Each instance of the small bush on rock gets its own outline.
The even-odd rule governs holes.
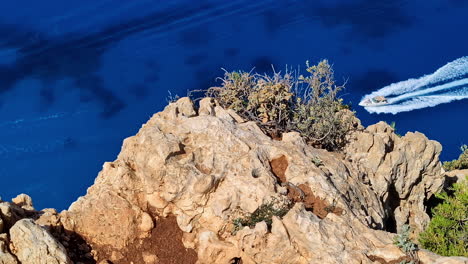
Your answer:
[[[298,76],[293,72],[286,70],[285,75],[275,71],[273,76],[254,74],[246,72],[225,72],[221,87],[213,87],[208,90],[206,95],[215,98],[222,107],[232,109],[246,119],[256,122],[263,131],[273,137],[279,137],[283,132],[295,131],[299,132],[307,142],[314,146],[334,150],[341,148],[345,143],[345,137],[352,127],[352,121],[350,117],[345,115],[342,110],[348,108],[336,95],[344,88],[335,84],[333,69],[326,59],[315,65],[311,66],[306,61],[308,76]]]
[[[312,163],[314,163],[315,166],[319,167],[323,165],[323,161],[317,156],[313,156],[311,159]]]
[[[468,176],[466,179],[459,183],[455,183],[451,190],[455,192],[450,196],[446,191],[436,195],[436,197],[444,201],[438,205],[433,209],[433,217],[430,222],[428,228],[420,234],[419,241],[422,247],[444,256],[463,256],[468,257]]]
[[[233,220],[234,229],[234,233],[246,226],[253,227],[258,223],[264,221],[270,228],[272,223],[272,217],[274,216],[283,217],[288,212],[290,208],[290,204],[281,203],[276,200],[273,200],[269,202],[261,205],[252,213],[242,218],[237,218]]]
[[[409,259],[410,260],[405,260],[401,262],[403,263],[411,264],[415,264],[419,263],[417,256],[417,249],[418,251],[417,245],[413,242],[411,240],[409,236],[410,236],[410,229],[409,225],[403,225],[400,232],[400,233],[395,236],[394,240],[394,244],[400,248],[406,255]]]
[[[466,145],[462,145],[460,149],[461,149],[462,153],[461,154],[457,160],[443,162],[443,166],[446,171],[461,169],[468,169],[468,146]]]
[[[325,60],[316,65],[311,66],[306,61],[307,69],[311,76],[299,76],[299,81],[303,83],[302,94],[298,89],[293,112],[292,127],[299,131],[306,140],[313,145],[331,150],[338,149],[344,145],[346,135],[349,131],[350,127],[350,120],[345,116],[341,110],[348,108],[336,95],[345,87],[336,85],[335,83],[332,66]]]

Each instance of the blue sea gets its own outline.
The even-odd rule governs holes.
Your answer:
[[[223,69],[272,73],[272,64],[277,72],[289,67],[304,69],[306,59],[313,63],[326,58],[333,64],[337,81],[347,85],[341,97],[351,105],[365,126],[381,121],[396,122],[397,132],[418,131],[443,144],[442,161],[457,158],[462,144],[468,144],[468,99],[454,100],[434,106],[393,114],[370,113],[358,104],[364,96],[391,84],[430,74],[450,62],[468,55],[468,1],[464,0],[312,0],[279,0],[183,1],[141,0],[137,1],[93,0],[69,1],[46,0],[42,1],[3,1],[0,16],[0,194],[5,201],[22,192],[31,195],[37,209],[49,207],[65,209],[80,196],[85,194],[105,162],[115,160],[124,138],[134,135],[152,114],[163,109],[170,95],[184,96],[189,90],[204,89],[217,84],[216,77],[223,76]]]

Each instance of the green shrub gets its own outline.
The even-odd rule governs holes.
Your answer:
[[[222,87],[213,87],[208,90],[207,95],[217,98],[221,106],[230,108],[237,112],[241,112],[247,107],[249,103],[249,96],[256,83],[254,77],[251,73],[243,72],[225,72],[225,75],[223,79]]]
[[[454,193],[450,196],[446,191],[436,195],[436,197],[444,201],[432,210],[433,216],[428,227],[424,232],[420,234],[419,241],[421,246],[438,254],[446,256],[463,256],[468,257],[468,176],[464,181],[454,184],[452,188],[451,188]]]
[[[281,133],[287,130],[289,120],[291,117],[291,106],[293,98],[292,88],[293,84],[293,79],[291,75],[287,73],[284,75],[275,72],[272,77],[265,75],[254,74],[246,72],[225,72],[222,82],[222,86],[209,88],[206,95],[215,98],[222,107],[232,109],[246,119],[254,121],[269,135],[276,137]]]
[[[208,89],[206,95],[215,98],[222,107],[232,109],[248,120],[255,121],[266,134],[278,138],[283,132],[298,131],[309,144],[331,150],[340,149],[345,144],[345,137],[351,128],[351,121],[342,110],[348,108],[337,96],[338,92],[344,87],[336,85],[332,68],[326,59],[316,65],[311,66],[306,62],[308,76],[305,77],[286,70],[285,75],[275,71],[273,76],[254,74],[246,72],[225,72],[221,87],[213,87]]]
[[[410,260],[409,262],[405,260],[404,264],[405,263],[418,263],[416,250],[417,251],[418,250],[417,245],[411,241],[410,236],[410,229],[409,225],[403,225],[400,232],[400,233],[395,236],[394,239],[394,244],[400,248]]]
[[[462,153],[461,154],[457,160],[443,162],[443,166],[446,171],[461,169],[468,169],[468,146],[466,145],[462,145],[460,149],[461,149]]]
[[[394,121],[392,121],[390,125],[394,131],[395,135],[399,136],[397,137],[402,137],[401,134],[397,133],[396,122]]]
[[[317,156],[313,156],[311,159],[312,163],[316,166],[319,167],[323,165],[323,161]]]
[[[272,221],[273,216],[283,217],[290,209],[289,204],[279,203],[276,199],[269,202],[261,205],[252,213],[242,218],[237,218],[233,220],[234,229],[234,233],[241,229],[245,226],[253,227],[260,222],[265,221],[268,227],[271,227]]]
[[[292,127],[302,135],[307,141],[313,145],[331,150],[338,149],[345,145],[345,137],[350,129],[350,121],[344,114],[343,109],[347,108],[337,96],[338,92],[345,87],[336,85],[332,68],[328,61],[324,60],[317,65],[311,66],[306,61],[307,71],[311,75],[306,77],[300,75],[299,81],[306,85],[301,94],[298,93],[293,110]]]

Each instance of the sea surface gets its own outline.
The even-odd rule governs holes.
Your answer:
[[[152,114],[163,109],[169,96],[184,96],[189,90],[204,89],[217,84],[216,77],[223,76],[223,69],[272,73],[272,64],[277,72],[289,67],[304,69],[306,59],[313,63],[326,58],[333,64],[337,81],[347,85],[341,97],[350,103],[365,126],[381,121],[396,122],[397,132],[418,131],[443,144],[442,161],[457,158],[462,144],[468,144],[468,99],[459,100],[420,109],[393,114],[370,113],[358,105],[363,97],[388,85],[433,73],[447,63],[468,55],[468,0],[309,0],[284,0],[178,1],[147,0],[131,1],[102,0],[60,1],[56,0],[3,1],[0,16],[0,194],[5,201],[23,192],[31,195],[37,209],[49,207],[65,209],[80,196],[85,194],[105,162],[115,160],[124,138],[134,135]]]

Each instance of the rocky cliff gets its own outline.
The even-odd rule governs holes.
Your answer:
[[[404,224],[409,224],[416,236],[427,224],[426,204],[429,198],[444,186],[444,175],[438,158],[441,151],[440,143],[429,140],[421,133],[409,133],[399,138],[391,127],[381,122],[364,129],[356,119],[357,130],[350,136],[350,142],[343,152],[335,153],[313,148],[304,143],[299,134],[294,132],[283,134],[282,139],[273,139],[265,135],[254,123],[245,121],[233,112],[219,107],[209,97],[201,100],[198,110],[188,98],[182,98],[151,118],[136,135],[125,140],[121,152],[115,161],[106,163],[86,195],[74,202],[68,210],[58,213],[53,208],[35,212],[29,196],[21,195],[10,202],[0,202],[0,263],[245,263],[399,263],[408,257],[393,244],[394,233]],[[442,257],[420,249],[416,254],[421,263],[468,263],[468,259],[457,257]],[[278,213],[268,214],[268,210]]]

